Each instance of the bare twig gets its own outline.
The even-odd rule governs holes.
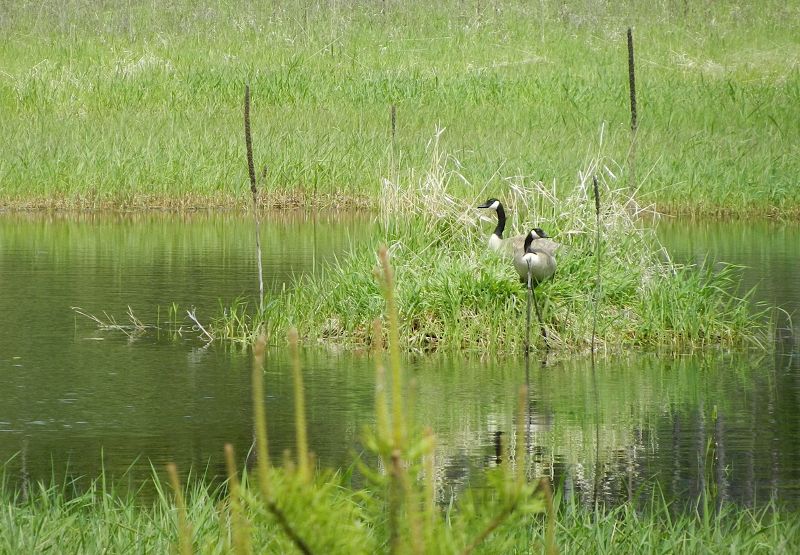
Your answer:
[[[140,334],[149,329],[159,329],[155,325],[143,323],[139,318],[135,316],[130,306],[128,306],[127,314],[131,324],[119,324],[114,317],[105,312],[103,312],[106,319],[104,320],[85,311],[80,307],[71,307],[73,311],[95,322],[98,328],[102,330],[120,331],[129,337]]]
[[[191,310],[187,310],[187,315],[195,324],[199,329],[206,336],[208,343],[213,342],[214,338],[201,324],[196,317],[194,308]]]

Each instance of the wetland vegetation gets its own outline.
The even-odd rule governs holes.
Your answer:
[[[433,159],[426,174],[399,176],[396,183],[387,183],[381,201],[381,229],[374,237],[324,266],[319,274],[301,276],[287,293],[272,298],[261,313],[241,302],[215,318],[209,328],[220,338],[248,343],[264,328],[281,344],[288,327],[296,327],[307,341],[365,346],[372,341],[371,322],[381,311],[380,289],[374,279],[375,251],[380,243],[388,245],[397,268],[398,302],[402,319],[400,339],[408,350],[426,352],[440,350],[485,353],[521,353],[524,349],[525,293],[510,262],[487,248],[488,237],[494,223],[481,225],[477,202],[467,205],[450,192],[454,183],[465,179],[447,164],[455,163],[434,147]],[[537,351],[587,352],[591,347],[596,312],[599,350],[618,353],[633,346],[684,351],[699,347],[767,346],[771,332],[765,307],[757,308],[746,291],[741,298],[734,294],[738,278],[736,267],[715,268],[674,263],[656,238],[652,228],[642,224],[632,196],[598,158],[582,173],[583,181],[559,198],[554,191],[519,180],[510,184],[513,194],[505,198],[511,214],[507,234],[524,233],[532,221],[562,242],[555,279],[536,288],[543,307],[547,341],[538,343]],[[597,221],[590,176],[601,173],[601,213]]]
[[[245,82],[252,86],[255,160],[267,168],[266,206],[375,206],[394,154],[402,167],[420,169],[427,164],[426,145],[437,125],[447,129],[445,149],[456,157],[468,182],[506,196],[506,177],[519,175],[570,192],[590,152],[618,162],[612,169],[638,185],[639,201],[665,211],[704,214],[794,214],[798,213],[800,51],[793,22],[800,18],[797,4],[776,1],[699,4],[675,0],[637,5],[597,2],[413,2],[212,3],[177,1],[165,6],[144,1],[87,3],[80,0],[32,2],[27,0],[4,5],[0,20],[5,39],[0,47],[0,130],[6,141],[0,161],[0,201],[4,207],[142,208],[245,207],[249,201],[242,135],[242,102]],[[631,146],[625,30],[632,25],[635,33],[639,114],[635,169],[628,164]],[[396,106],[396,134],[389,129],[391,105]],[[476,191],[464,188],[462,197],[471,198]]]
[[[696,511],[675,514],[670,506],[658,500],[646,511],[638,511],[630,504],[593,511],[563,503],[557,498],[556,542],[561,553],[584,552],[602,554],[634,553],[721,554],[743,552],[768,555],[796,553],[800,547],[800,517],[790,511],[737,509],[729,505],[719,513]],[[82,553],[109,552],[167,553],[178,548],[177,510],[166,483],[159,484],[162,495],[148,506],[99,485],[91,490],[75,493],[60,486],[37,488],[25,503],[20,503],[8,489],[1,493],[3,531],[0,535],[0,551],[7,553],[35,553],[51,550]],[[342,478],[334,477],[318,494],[322,516],[330,519],[314,531],[311,549],[333,547],[328,553],[374,553],[383,536],[368,528],[369,518],[379,518],[363,498],[367,493],[351,490],[349,485],[339,486]],[[186,508],[197,553],[224,553],[232,551],[229,512],[224,500],[224,491],[198,485],[188,488]],[[515,518],[505,530],[507,535],[494,534],[476,553],[538,553],[545,541],[541,520]],[[293,548],[273,520],[259,507],[248,507],[245,512],[252,535],[250,544],[257,553],[288,553]],[[452,533],[449,545],[428,549],[428,553],[453,553],[471,537],[463,528]],[[244,485],[242,495],[248,499],[256,498],[255,485]],[[309,516],[308,508],[293,507],[297,514]]]
[[[172,372],[179,366],[163,353],[191,341],[186,375],[170,376],[167,396],[188,390],[188,405],[158,401],[153,374],[124,373],[96,353],[124,347],[126,368],[147,326],[129,309],[136,332],[89,352],[76,343],[105,336],[71,337],[80,364],[99,370],[84,383],[43,382],[30,344],[50,340],[43,331],[12,343],[0,333],[0,367],[15,388],[0,419],[4,449],[20,449],[2,468],[0,551],[309,553],[706,552],[794,553],[800,550],[800,515],[790,489],[796,486],[796,362],[758,373],[779,329],[771,311],[739,286],[740,269],[704,259],[675,263],[647,223],[656,213],[792,217],[800,213],[800,45],[795,33],[800,7],[785,2],[696,4],[674,0],[633,7],[601,2],[446,2],[173,3],[22,0],[0,10],[0,131],[6,140],[0,159],[0,209],[247,209],[251,199],[264,208],[369,208],[379,215],[346,249],[322,227],[319,263],[316,214],[314,220],[312,271],[297,275],[269,262],[286,238],[262,233],[268,293],[260,300],[250,291],[187,325],[175,300],[159,297],[173,274],[161,264],[182,248],[198,262],[181,283],[187,307],[204,282],[194,269],[229,270],[229,257],[252,233],[228,235],[222,262],[186,246],[230,233],[229,222],[216,221],[196,236],[172,222],[158,251],[123,217],[107,229],[126,248],[146,253],[146,310],[156,308],[156,334],[152,372]],[[477,381],[482,392],[470,402],[416,404],[416,378],[402,377],[402,365],[419,353],[495,355],[513,368],[523,347],[525,293],[510,264],[485,247],[490,229],[475,206],[489,196],[501,197],[510,211],[509,234],[540,225],[563,244],[556,279],[539,287],[548,339],[535,347],[569,356],[597,349],[615,355],[633,347],[678,355],[701,349],[719,354],[756,347],[761,355],[714,375],[719,360],[684,366],[675,360],[621,370],[621,381],[597,381],[611,365],[560,367],[556,377],[515,373],[512,407],[482,399],[498,385],[496,375],[464,375],[452,363],[428,387],[449,392],[453,381]],[[42,478],[36,454],[53,457],[56,445],[31,430],[40,425],[67,435],[66,454],[119,443],[132,460],[150,451],[152,420],[191,420],[195,435],[176,440],[165,433],[158,456],[185,457],[186,467],[155,467],[142,489],[116,490],[126,473]],[[375,365],[372,419],[332,417],[333,405],[312,397],[306,412],[300,347],[315,344],[347,348]],[[126,267],[98,233],[71,224],[68,245],[80,245],[80,256],[112,259],[114,300],[125,302]],[[244,85],[251,86],[255,162],[265,169],[260,197],[248,192],[242,126]],[[316,466],[307,433],[363,449],[329,470]],[[205,455],[220,416],[234,422],[223,470],[192,465]],[[639,129],[630,133],[625,29],[634,28],[639,98]],[[266,401],[282,406],[281,427],[295,430],[279,467],[267,441]],[[124,393],[103,409],[75,407],[75,417],[45,417],[53,404],[69,406],[96,394],[106,380]],[[230,343],[252,348],[252,418],[241,426],[241,354]],[[288,333],[293,391],[288,402],[284,375],[264,365],[265,342],[284,350]],[[668,411],[674,457],[651,473],[641,460],[669,435],[654,422]],[[229,359],[219,392],[207,389],[197,370],[208,355]],[[575,401],[558,415],[538,409],[544,380]],[[444,446],[429,428],[444,409],[464,413]],[[339,368],[320,389],[358,397],[340,381],[364,381],[353,368]],[[73,298],[103,277],[67,273],[61,285]],[[47,258],[68,269],[63,254],[35,238],[30,267]],[[463,463],[457,442],[475,443],[491,434],[492,444],[478,446],[480,462]],[[19,238],[13,224],[0,239],[4,258]],[[201,322],[203,335],[226,343],[217,353],[196,338]],[[595,218],[591,178],[600,179],[601,211]],[[145,414],[136,411],[135,396],[157,399]],[[714,380],[736,390],[733,396],[717,399]],[[22,294],[38,295],[34,288],[10,270]],[[273,229],[277,216],[264,212],[264,228]],[[739,452],[742,422],[750,446]],[[792,334],[781,345],[796,352]],[[769,480],[769,500],[757,497]],[[474,463],[481,477],[466,477]]]

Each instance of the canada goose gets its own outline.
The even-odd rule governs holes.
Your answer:
[[[513,260],[514,266],[522,282],[528,284],[530,274],[530,286],[533,287],[553,276],[556,270],[556,262],[554,254],[548,248],[549,244],[541,244],[548,236],[539,228],[534,228],[525,237],[523,249],[514,253]],[[558,244],[549,240],[550,243]]]
[[[536,296],[535,289],[538,284],[552,277],[556,270],[556,261],[553,253],[544,248],[539,248],[536,244],[546,240],[547,235],[540,229],[536,228],[529,232],[525,239],[523,252],[514,254],[513,263],[523,284],[527,285],[528,296],[525,353],[527,358],[530,347],[530,337],[531,303],[535,307],[540,329],[546,348],[549,348],[546,330]]]
[[[561,246],[561,244],[551,239],[549,235],[540,228],[533,228],[529,235],[533,235],[531,246],[538,251],[543,251],[547,253],[552,257]],[[528,246],[523,243],[523,248],[527,253]]]
[[[506,221],[505,211],[501,202],[495,198],[490,198],[484,203],[478,206],[478,208],[491,209],[496,212],[498,221],[496,228],[490,236],[488,244],[492,250],[505,253],[514,256],[522,256],[525,252],[525,242],[527,235],[524,234],[511,237],[507,239],[503,239]],[[535,233],[534,239],[537,250],[543,250],[548,252],[552,256],[561,244],[554,241],[540,228],[534,228],[531,233]]]
[[[505,211],[501,202],[495,198],[491,198],[477,207],[494,210],[496,213],[498,221],[496,228],[490,236],[488,244],[491,249],[495,251],[503,251],[507,253],[512,253],[516,251],[521,251],[523,247],[525,236],[521,235],[504,240],[503,237],[506,221]]]

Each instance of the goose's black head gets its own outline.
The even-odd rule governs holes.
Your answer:
[[[523,252],[525,253],[529,252],[529,248],[530,249],[533,242],[538,236],[538,232],[534,229],[527,234],[525,238]]]
[[[495,198],[490,198],[485,202],[477,207],[480,208],[497,210],[501,205],[500,201]]]
[[[535,228],[531,231],[531,235],[535,233],[537,237],[535,238],[549,238],[550,236],[540,228]]]

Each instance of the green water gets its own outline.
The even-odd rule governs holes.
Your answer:
[[[224,474],[222,446],[231,441],[243,457],[252,442],[249,356],[233,348],[205,347],[188,321],[179,336],[151,332],[139,336],[101,330],[72,310],[75,305],[100,316],[104,311],[125,323],[128,306],[144,322],[163,321],[172,302],[195,307],[201,320],[215,313],[219,304],[256,292],[252,221],[238,216],[199,214],[188,216],[1,216],[0,221],[0,455],[10,476],[21,484],[33,479],[94,477],[104,468],[111,479],[138,484],[170,460],[213,477]],[[776,348],[768,354],[713,352],[680,356],[637,353],[601,361],[593,373],[586,359],[526,364],[521,358],[495,361],[438,356],[406,360],[412,380],[413,419],[437,433],[437,492],[442,503],[470,484],[481,484],[484,469],[497,463],[496,447],[520,424],[533,462],[529,473],[550,475],[577,499],[617,501],[649,492],[656,483],[670,499],[691,500],[710,483],[726,499],[753,505],[772,499],[800,507],[800,342],[779,318]],[[793,272],[800,252],[800,228],[773,224],[681,224],[662,224],[659,232],[674,259],[689,262],[710,259],[745,264],[743,287],[759,286],[757,297],[791,311],[800,307],[800,282]],[[373,423],[373,363],[366,353],[307,348],[303,353],[310,443],[321,465],[345,468],[359,451],[362,430]],[[262,231],[266,282],[274,295],[292,284],[292,274],[314,271],[372,228],[369,216],[315,217],[266,217]],[[271,454],[276,460],[293,447],[293,401],[286,353],[275,350],[268,352],[265,380]],[[517,390],[526,382],[530,392],[523,423],[516,418]]]

